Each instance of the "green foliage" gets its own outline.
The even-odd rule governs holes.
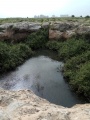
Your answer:
[[[86,33],[82,34],[84,35],[77,34],[74,36],[72,36],[76,39],[82,39],[90,42],[90,33],[88,32]]]
[[[58,52],[58,54],[59,58],[64,60],[65,64],[64,65],[64,70],[63,74],[66,79],[70,84],[75,91],[79,94],[83,95],[90,100],[90,72],[90,46],[89,41],[86,40],[88,39],[82,40],[84,39],[72,39],[62,42],[51,41],[47,43],[47,46],[48,48]]]
[[[88,62],[84,63],[86,64],[81,65],[80,69],[76,72],[76,74],[75,78],[71,81],[70,80],[70,84],[74,86],[76,90],[79,94],[85,94],[83,95],[89,98],[90,98],[90,61]]]
[[[76,56],[75,56],[70,59],[67,60],[65,66],[64,66],[67,71],[68,69],[71,70],[77,70],[79,67],[79,65],[85,63],[85,62],[90,60],[90,51],[86,51],[81,54]]]
[[[48,29],[43,28],[43,29],[40,30],[35,33],[33,33],[27,37],[26,42],[25,40],[25,44],[26,44],[33,49],[37,49],[45,47],[46,42],[47,44],[48,38]]]
[[[23,61],[30,57],[33,53],[31,49],[32,48],[33,50],[45,47],[45,45],[48,40],[48,29],[44,29],[45,28],[41,29],[42,30],[35,32],[37,33],[30,34],[24,42],[22,40],[21,43],[13,44],[8,43],[4,42],[0,42],[0,73],[7,72],[9,70],[16,68],[16,66],[21,65],[19,64],[23,63]]]
[[[10,45],[3,42],[0,42],[0,73],[5,72],[8,70],[13,69],[20,64],[26,59],[32,55],[32,52],[31,47],[30,49],[27,45],[23,44]]]
[[[90,44],[86,43],[86,41],[82,40],[71,39],[73,40],[68,40],[65,42],[63,42],[62,48],[61,46],[58,52],[59,56],[59,57],[65,59],[65,60],[70,58],[76,55],[80,54],[86,50],[89,49],[89,45]]]
[[[48,41],[46,45],[47,48],[51,50],[58,51],[60,49],[60,45],[62,48],[62,44],[64,43],[60,43],[56,41]]]
[[[67,78],[69,78],[68,81],[72,81],[72,79],[74,79],[76,77],[77,73],[76,74],[77,70],[79,70],[81,66],[85,63],[90,60],[90,51],[85,51],[87,52],[84,52],[81,54],[73,57],[67,60],[64,66],[64,76]]]
[[[61,54],[61,57],[64,57],[66,61],[65,62],[64,71],[64,75],[72,86],[75,91],[80,94],[82,94],[87,97],[88,96],[90,96],[90,74],[89,76],[90,68],[90,46],[86,41],[82,40],[76,40],[76,42],[74,41],[70,42],[73,43],[69,45],[71,46],[62,46],[64,47],[61,52],[59,50],[59,57]],[[66,50],[63,50],[64,49]]]

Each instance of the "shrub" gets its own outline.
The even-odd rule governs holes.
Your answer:
[[[73,17],[75,17],[75,15],[70,16]]]
[[[46,47],[51,50],[58,51],[62,45],[63,44],[56,41],[52,41],[52,43],[50,40],[48,43],[47,41]]]
[[[90,51],[87,51],[85,52],[80,55],[78,55],[67,60],[64,66],[64,77],[69,78],[69,81],[73,79],[76,75],[77,70],[79,70],[82,65],[86,62],[90,60]],[[74,75],[75,75],[75,76],[74,77]]]
[[[79,94],[83,93],[81,94],[85,94],[83,95],[90,98],[90,61],[88,62],[87,62],[80,67],[80,68],[76,73],[76,77],[71,81],[70,82],[76,89],[76,90]]]
[[[42,30],[35,32],[37,33],[32,33],[32,34],[28,36],[25,42],[28,46],[29,44],[29,48],[30,47],[33,49],[37,49],[45,47],[46,42],[47,44],[48,38],[48,29],[43,29],[45,28],[41,29]]]
[[[13,69],[15,69],[17,65],[18,66],[20,64],[26,59],[32,55],[32,52],[31,47],[30,49],[27,45],[23,44],[10,45],[3,42],[0,42],[0,73],[5,72],[8,70]]]
[[[63,43],[61,48],[59,49],[58,54],[59,52],[59,57],[65,59],[65,60],[70,58],[76,55],[80,54],[86,50],[90,48],[88,43],[87,43],[83,40],[79,40],[71,39],[73,40],[69,40]]]

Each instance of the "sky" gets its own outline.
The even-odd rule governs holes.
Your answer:
[[[73,15],[77,16],[81,16],[81,15],[83,16],[90,15],[90,0],[0,0],[0,18],[15,17],[34,17],[34,15],[41,15],[41,14],[50,16],[54,15],[59,17],[60,15],[64,15],[68,14],[69,16]]]

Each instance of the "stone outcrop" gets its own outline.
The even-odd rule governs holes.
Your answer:
[[[78,105],[73,106],[75,107],[69,108],[64,108],[64,107],[49,103],[49,102],[44,99],[41,98],[37,96],[32,92],[29,90],[14,91],[10,91],[0,90],[0,120],[90,120],[90,104]]]
[[[5,23],[1,25],[0,26],[0,40],[7,40],[16,41],[25,40],[25,38],[33,32],[35,32],[42,28],[46,28],[49,29],[49,39],[52,40],[65,40],[72,37],[73,36],[78,35],[76,34],[80,35],[88,33],[90,34],[90,27],[89,23],[87,26],[86,23],[82,24],[84,23],[74,22],[67,22],[69,21],[64,22],[60,22],[56,21],[58,22],[51,22],[51,24],[48,22],[40,23],[30,22],[26,22],[10,23]]]
[[[42,23],[28,22],[20,22],[16,23],[7,23],[0,25],[0,40],[7,40],[18,41],[23,40],[29,35],[33,32],[35,32],[42,28],[48,28],[49,24],[50,23],[46,23],[40,24]]]
[[[88,33],[90,34],[90,26],[88,25],[87,27],[84,22],[84,24],[77,22],[55,22],[50,25],[49,35],[49,39],[52,40],[63,40],[64,39],[65,40],[74,36],[78,34],[78,35],[82,35]]]

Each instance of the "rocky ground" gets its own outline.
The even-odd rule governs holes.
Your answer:
[[[90,104],[78,105],[73,106],[75,107],[69,108],[64,108],[64,107],[49,103],[49,102],[44,99],[41,98],[37,96],[32,92],[29,90],[14,91],[10,91],[0,90],[0,120],[90,120]]]

